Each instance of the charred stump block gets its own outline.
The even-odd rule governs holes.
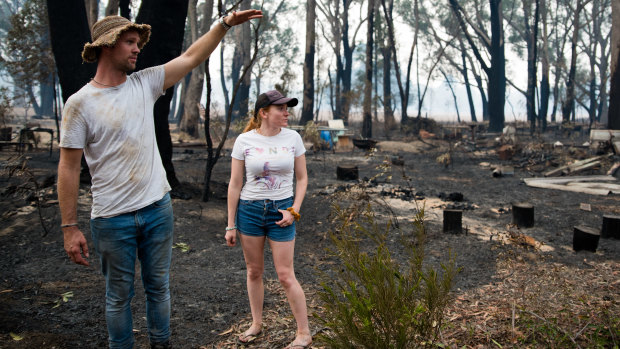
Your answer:
[[[598,245],[600,234],[600,232],[593,228],[585,226],[574,226],[573,245],[573,251],[579,251],[584,250],[592,252],[596,252]]]
[[[502,160],[511,160],[515,153],[514,148],[510,145],[502,145],[497,151],[498,157]]]
[[[534,226],[534,206],[528,203],[515,203],[512,205],[513,219],[513,224],[517,225],[520,228],[526,228]]]
[[[356,180],[359,178],[359,174],[358,167],[354,165],[340,165],[338,166],[337,167],[337,179],[342,180]]]
[[[620,216],[610,215],[603,215],[603,220],[601,234],[601,238],[609,238],[620,239]]]
[[[462,210],[452,209],[444,209],[443,214],[443,233],[451,233],[460,234],[462,231]]]

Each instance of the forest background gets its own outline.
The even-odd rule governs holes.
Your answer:
[[[614,86],[620,38],[620,0],[448,0],[439,3],[426,0],[332,0],[284,1],[113,0],[0,0],[0,67],[5,87],[1,88],[2,123],[7,123],[16,107],[22,107],[24,118],[51,116],[60,118],[63,102],[93,76],[96,65],[82,62],[79,54],[85,42],[89,42],[92,23],[106,15],[118,14],[153,27],[151,42],[144,49],[138,62],[138,69],[164,63],[178,55],[216,22],[218,18],[234,10],[262,8],[264,19],[233,28],[209,61],[197,68],[159,100],[155,108],[158,142],[173,188],[177,183],[171,163],[165,159],[172,154],[168,123],[174,123],[189,137],[204,137],[209,148],[211,169],[219,158],[224,140],[215,145],[208,126],[222,119],[227,135],[231,126],[244,121],[257,95],[273,87],[303,100],[295,115],[299,124],[327,119],[342,119],[347,126],[350,121],[361,121],[360,137],[373,138],[373,121],[382,123],[384,136],[397,129],[415,133],[421,128],[420,120],[427,117],[459,122],[468,121],[488,124],[489,131],[501,131],[507,121],[526,120],[532,132],[544,132],[549,122],[573,123],[582,117],[588,125],[620,129],[620,98],[614,97]]]

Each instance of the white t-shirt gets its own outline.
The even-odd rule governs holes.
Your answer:
[[[91,218],[114,216],[143,208],[162,198],[170,189],[156,142],[153,112],[154,102],[163,94],[164,66],[156,66],[131,74],[123,84],[115,87],[100,89],[88,83],[67,100],[63,112],[60,147],[83,149],[92,179],[91,189],[93,197]]]
[[[283,127],[277,135],[269,137],[261,135],[254,130],[239,135],[234,144],[232,152],[232,158],[245,161],[246,182],[242,189],[240,198],[244,200],[262,200],[266,199],[277,200],[293,197],[294,163],[295,158],[304,154],[306,150],[300,135],[295,131]]]

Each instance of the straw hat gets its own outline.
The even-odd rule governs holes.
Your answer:
[[[82,57],[85,62],[91,63],[96,61],[98,57],[98,49],[103,46],[113,47],[123,32],[130,30],[136,30],[140,36],[138,46],[141,50],[149,40],[151,27],[147,24],[136,24],[121,16],[108,16],[94,23],[92,30],[93,42],[91,43],[86,43],[82,52]]]

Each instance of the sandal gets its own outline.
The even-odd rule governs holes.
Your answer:
[[[260,330],[260,331],[254,334],[246,334],[244,333],[240,335],[237,339],[237,343],[240,344],[247,344],[252,342],[262,334],[262,330]]]

